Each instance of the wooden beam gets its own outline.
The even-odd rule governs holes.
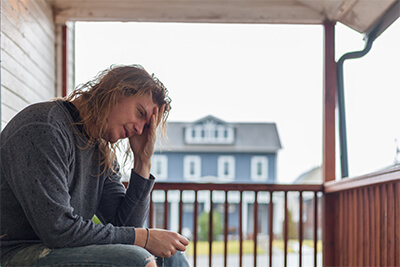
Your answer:
[[[62,49],[62,92],[62,97],[65,97],[67,94],[67,63],[68,65],[67,58],[68,49],[67,46],[68,41],[67,38],[67,33],[68,29],[66,25],[62,25],[62,45],[61,43]]]
[[[324,22],[324,69],[323,118],[323,164],[322,168],[323,172],[323,178],[324,182],[335,180],[335,119],[336,97],[336,79],[335,44],[335,22]],[[323,209],[322,207],[323,217],[322,229],[323,235],[323,266],[335,266],[335,234],[336,224],[335,220],[336,214],[335,208],[337,203],[335,194],[325,194],[323,200]]]

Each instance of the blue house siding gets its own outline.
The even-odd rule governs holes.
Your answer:
[[[168,158],[168,175],[167,182],[179,182],[188,181],[184,179],[184,160],[185,156],[199,156],[201,159],[201,177],[211,176],[218,177],[218,158],[221,156],[233,156],[235,159],[235,178],[233,182],[251,183],[254,182],[251,178],[251,161],[253,156],[265,156],[268,160],[268,179],[263,182],[274,183],[276,180],[276,171],[277,165],[276,154],[271,153],[267,154],[256,153],[258,154],[250,153],[245,154],[241,153],[185,153],[179,152],[157,153],[154,154],[166,155]]]
[[[218,176],[218,155],[214,154],[202,153],[197,155],[201,156],[201,175],[204,176]]]
[[[184,180],[183,175],[183,162],[184,154],[180,153],[163,153],[163,155],[167,155],[168,159],[168,166],[167,168],[168,172],[167,181],[170,182],[181,182]]]

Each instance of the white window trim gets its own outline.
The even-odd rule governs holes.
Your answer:
[[[168,157],[165,155],[153,155],[152,158],[152,169],[151,173],[159,180],[167,180],[168,172]],[[158,163],[162,164],[161,165],[161,172],[159,173],[156,172],[156,169],[155,169]]]
[[[218,157],[218,177],[224,179],[234,180],[235,176],[235,160],[234,156],[222,156]],[[224,173],[224,168],[225,163],[228,163],[228,173],[226,176]]]
[[[226,125],[218,125],[213,122],[206,122],[206,123],[195,125],[189,126],[185,128],[185,141],[189,144],[230,144],[234,143],[235,136],[235,132],[233,127]],[[215,137],[215,131],[219,132],[218,133],[218,137]],[[193,138],[193,132],[195,132],[195,136]],[[225,132],[226,131],[227,135],[225,138]],[[204,136],[202,136],[202,132],[204,132]]]
[[[251,160],[251,179],[254,181],[266,181],[268,178],[268,158],[265,156],[253,156]],[[262,174],[260,175],[257,174],[257,166],[260,162],[262,165]]]
[[[201,157],[199,156],[185,156],[184,159],[184,179],[187,180],[198,180],[201,176]],[[194,174],[191,174],[190,171],[190,166],[191,162],[193,162],[195,166]]]

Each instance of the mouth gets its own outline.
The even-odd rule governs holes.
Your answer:
[[[130,137],[129,131],[124,127],[125,137],[125,138]]]

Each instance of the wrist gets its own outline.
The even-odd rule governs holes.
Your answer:
[[[146,248],[148,245],[148,244],[150,237],[150,229],[148,228],[146,228],[147,232],[147,236],[144,247],[146,250]]]
[[[144,247],[146,243],[147,235],[146,229],[142,228],[135,228],[135,240],[134,245],[141,246],[139,247]]]
[[[151,164],[150,162],[136,161],[135,159],[133,171],[144,178],[148,179],[150,178],[150,174]]]

